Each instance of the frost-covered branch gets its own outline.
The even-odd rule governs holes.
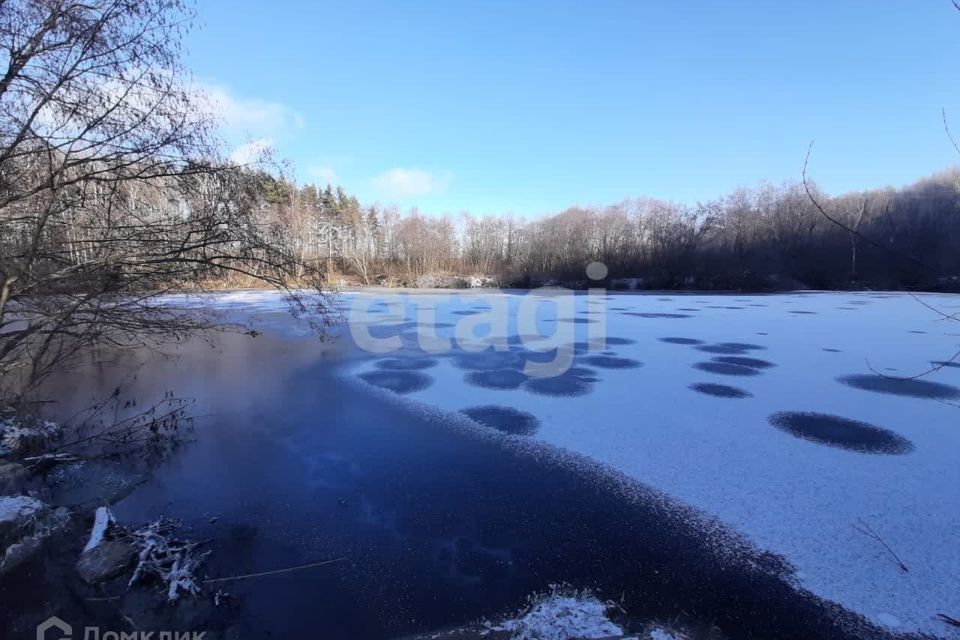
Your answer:
[[[130,533],[133,543],[139,549],[137,565],[129,581],[128,587],[154,578],[166,586],[167,601],[175,602],[183,595],[195,595],[201,592],[201,583],[194,574],[209,555],[211,551],[199,552],[200,544],[177,539],[173,535],[179,527],[179,522],[170,519],[162,518]]]

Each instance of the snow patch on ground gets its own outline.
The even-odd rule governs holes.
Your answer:
[[[21,495],[16,496],[0,496],[0,524],[12,524],[20,522],[35,516],[44,510],[47,506],[42,502],[32,497]]]
[[[0,455],[39,453],[43,451],[48,445],[62,435],[62,428],[55,423],[48,421],[38,421],[28,425],[21,422],[15,417],[0,418]]]
[[[98,546],[102,542],[107,531],[115,521],[115,517],[112,511],[107,507],[97,507],[95,514],[95,518],[89,539],[83,550],[85,552],[91,551]]]
[[[899,627],[901,623],[899,619],[891,614],[886,613],[882,613],[877,616],[877,621],[884,625],[888,627],[895,628]]]
[[[623,630],[607,618],[607,606],[595,597],[586,593],[563,595],[555,593],[535,601],[527,612],[521,617],[505,621],[491,629],[510,632],[512,640],[556,640],[587,639],[618,637],[623,635]]]
[[[0,576],[26,561],[38,551],[45,540],[56,531],[62,529],[69,519],[69,514],[65,508],[51,509],[44,503],[32,497],[20,495],[14,496],[0,496],[0,550]]]

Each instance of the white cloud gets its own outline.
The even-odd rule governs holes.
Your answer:
[[[268,136],[250,141],[235,148],[232,152],[230,158],[235,164],[249,164],[260,160],[274,148],[274,140]]]
[[[323,165],[315,164],[308,166],[306,170],[307,174],[321,185],[329,184],[334,185],[339,184],[340,179],[333,167],[329,165]]]
[[[373,178],[372,182],[377,191],[385,198],[401,198],[413,196],[422,196],[440,192],[446,188],[450,181],[449,176],[438,176],[429,171],[415,168],[393,168]]]
[[[226,86],[214,84],[201,83],[196,86],[196,90],[201,96],[201,101],[206,107],[211,115],[220,121],[222,128],[234,133],[257,136],[273,135],[285,129],[304,127],[303,117],[283,103],[255,98],[238,96]]]

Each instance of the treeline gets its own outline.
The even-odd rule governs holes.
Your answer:
[[[321,328],[330,318],[324,285],[343,282],[413,286],[586,284],[584,267],[594,260],[607,264],[610,279],[631,278],[649,288],[757,289],[820,287],[957,288],[960,266],[960,172],[949,171],[906,187],[828,197],[802,184],[766,185],[693,206],[640,198],[605,207],[577,207],[534,221],[515,216],[428,216],[391,207],[365,206],[341,188],[300,186],[264,171],[229,163],[207,100],[190,88],[179,47],[193,15],[181,0],[90,0],[82,4],[17,0],[0,3],[0,408],[21,398],[46,375],[96,346],[141,344],[178,338],[194,330],[218,326],[217,319],[153,303],[156,294],[193,292],[221,286],[270,286],[284,291],[296,311]]]
[[[436,283],[438,274],[491,276],[503,286],[533,286],[549,283],[576,285],[585,281],[584,266],[598,260],[607,265],[611,282],[619,278],[639,278],[642,287],[759,290],[799,287],[822,288],[870,287],[960,289],[960,170],[949,170],[900,189],[888,188],[830,197],[810,185],[809,195],[802,183],[766,184],[695,205],[640,198],[605,207],[573,207],[555,215],[529,221],[513,215],[476,217],[469,214],[426,216],[415,209],[402,214],[396,207],[364,206],[340,188],[299,187],[267,175],[261,176],[263,214],[276,225],[275,232],[304,263],[316,263],[331,279],[344,278],[362,283],[413,286]]]

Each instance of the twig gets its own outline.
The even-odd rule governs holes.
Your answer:
[[[960,320],[960,313],[952,314],[948,314],[918,298],[913,292],[909,292],[909,295],[917,302],[937,314],[941,316],[940,320]]]
[[[960,153],[960,146],[956,140],[953,136],[951,131],[949,127],[947,116],[946,109],[942,110],[944,128],[947,136],[957,153]],[[960,3],[955,1],[954,4],[960,11]]]
[[[960,361],[960,349],[947,360],[937,362],[930,368],[920,373],[910,376],[892,376],[876,370],[867,358],[866,363],[871,372],[877,375],[891,380],[904,381],[909,381],[918,379],[941,370],[942,369],[951,366]]]
[[[814,194],[809,184],[808,167],[814,144],[811,140],[804,162],[802,173],[802,185],[808,198],[821,215],[831,223],[874,247],[903,260],[913,263],[922,269],[940,276],[946,275],[938,269],[931,266],[913,255],[896,250],[857,231],[828,213]]]
[[[815,142],[811,141],[804,161],[802,173],[802,184],[808,198],[821,215],[830,222],[857,238],[897,258],[911,262],[925,270],[941,276],[942,272],[914,256],[891,248],[861,233],[856,229],[850,227],[829,214],[813,193],[808,183],[808,168],[813,148]],[[887,378],[902,380],[914,380],[928,375],[948,366],[960,357],[960,350],[949,359],[915,376],[903,377],[887,376],[876,371],[868,361],[868,367],[875,373]],[[919,303],[938,314],[944,319],[953,320],[958,320],[956,315],[951,316],[922,301],[915,294],[909,294]],[[950,132],[944,110],[944,124],[948,137],[956,148],[957,144]],[[954,4],[960,8],[960,0],[953,0]]]
[[[960,619],[958,619],[943,613],[938,613],[937,616],[939,618],[944,622],[951,625],[956,627],[960,627]]]
[[[284,573],[347,561],[349,560],[344,557],[336,559],[280,569],[257,573],[248,574],[219,578],[208,579],[203,581],[204,584],[215,583],[244,579]]]
[[[71,454],[59,453],[48,453],[42,455],[23,458],[24,462],[32,463],[32,466],[51,465],[62,463],[76,462],[80,459]]]
[[[888,544],[868,525],[860,518],[858,518],[858,524],[852,525],[855,530],[869,537],[874,539],[882,544],[898,565],[904,572],[909,573],[909,569]]]

